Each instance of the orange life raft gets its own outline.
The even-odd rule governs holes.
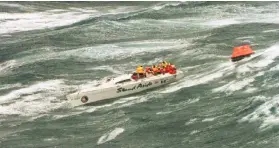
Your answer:
[[[247,44],[245,45],[234,47],[233,52],[231,58],[231,59],[233,62],[242,60],[243,58],[248,57],[252,54],[254,54],[254,52],[251,48],[249,44],[248,46]]]

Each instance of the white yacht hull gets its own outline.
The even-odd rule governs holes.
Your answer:
[[[170,74],[168,73],[163,75],[163,74],[146,78],[137,80],[137,81],[132,80],[132,81],[121,84],[115,84],[111,86],[101,87],[96,89],[96,88],[92,89],[82,90],[78,92],[66,96],[68,101],[69,105],[73,107],[88,104],[99,101],[109,99],[116,98],[144,91],[149,89],[154,88],[168,84],[176,81],[184,77],[184,76],[183,72],[178,70],[176,74]]]

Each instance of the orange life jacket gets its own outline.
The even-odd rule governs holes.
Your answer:
[[[169,73],[171,69],[171,66],[169,65],[167,65],[165,69],[166,72]]]
[[[170,65],[169,69],[169,73],[172,74],[176,74],[176,69],[175,65]]]
[[[151,68],[150,67],[146,67],[146,70],[144,70],[148,73],[150,73],[151,72]]]
[[[158,69],[157,67],[153,67],[152,69],[155,73],[156,71],[157,73]]]

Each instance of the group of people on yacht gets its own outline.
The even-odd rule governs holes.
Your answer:
[[[172,64],[168,62],[164,61],[158,64],[158,65],[146,66],[145,68],[141,65],[138,66],[132,76],[132,79],[136,80],[142,78],[148,77],[155,76],[159,74],[163,74],[167,73],[172,74],[176,74],[176,69],[175,65]]]

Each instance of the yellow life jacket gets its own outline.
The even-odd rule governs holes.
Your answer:
[[[168,65],[169,65],[169,63],[165,61],[163,63],[162,61],[162,66],[165,67]]]
[[[144,73],[144,71],[143,67],[139,67],[136,69],[136,73]]]

